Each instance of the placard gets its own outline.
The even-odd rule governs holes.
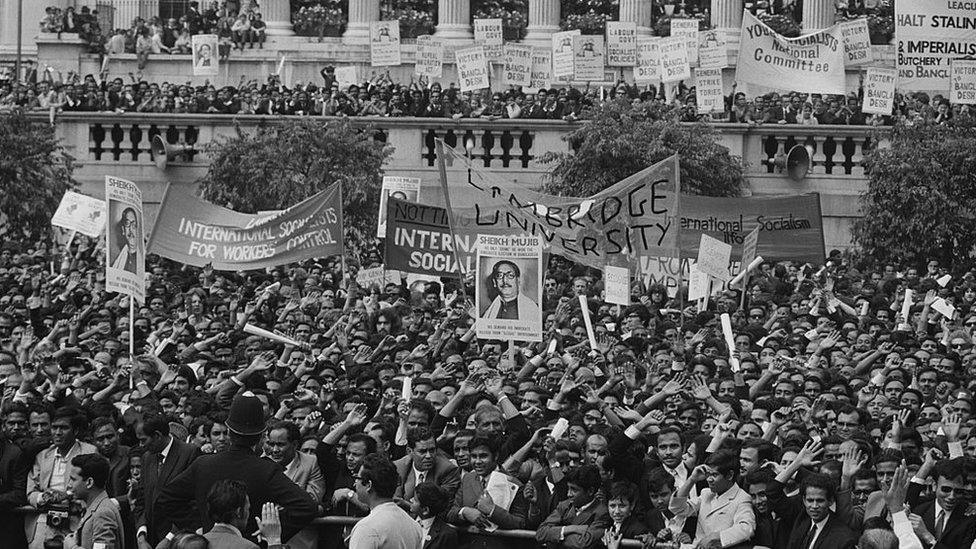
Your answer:
[[[872,54],[869,29],[867,18],[860,18],[855,20],[844,22],[840,24],[841,36],[842,36],[847,66],[857,66],[866,64],[872,62]]]
[[[898,71],[894,69],[868,67],[864,81],[864,93],[862,101],[862,112],[868,114],[892,115],[894,106],[894,94],[896,81],[898,77]]]
[[[718,69],[724,68],[728,66],[727,46],[723,32],[718,30],[711,30],[699,33],[700,42],[699,45],[699,67],[709,69],[709,68]]]
[[[581,82],[595,82],[604,80],[604,53],[605,49],[603,36],[591,35],[578,35],[573,37],[574,61],[574,79]]]
[[[422,39],[418,36],[415,60],[415,69],[414,73],[419,76],[425,76],[431,78],[438,78],[442,77],[443,71],[443,64],[444,46],[441,40],[426,35],[426,38]]]
[[[637,64],[634,71],[635,83],[640,84],[655,84],[661,81],[660,58],[660,38],[654,37],[639,37],[637,43]]]
[[[661,77],[663,82],[676,82],[690,78],[691,74],[688,56],[687,39],[680,37],[669,37],[661,40],[660,45]]]
[[[581,35],[581,30],[568,31],[553,33],[552,38],[552,77],[556,79],[563,77],[573,77],[574,73],[574,48],[573,37]]]
[[[725,108],[723,82],[722,69],[711,69],[697,68],[695,72],[696,100],[698,114],[704,114],[716,112],[724,112]]]
[[[106,207],[105,201],[71,191],[66,191],[51,221],[52,225],[77,232],[93,238],[99,237],[105,227]]]
[[[531,85],[532,81],[533,55],[533,47],[513,44],[506,44],[504,47],[504,55],[505,61],[503,73],[503,84],[510,86],[522,86],[527,87]]]
[[[950,102],[956,104],[976,104],[976,60],[953,59],[951,63],[951,84],[949,98]]]
[[[729,279],[729,266],[731,258],[732,246],[702,233],[699,247],[696,265],[699,271],[717,279],[724,281]]]
[[[105,176],[105,188],[108,220],[110,224],[106,231],[106,272],[105,291],[110,292],[117,292],[126,294],[140,302],[145,302],[145,250],[142,193],[138,186],[132,182],[111,176]]]
[[[419,198],[421,183],[421,179],[419,178],[392,176],[383,176],[382,185],[380,193],[380,206],[378,214],[377,229],[376,237],[381,238],[386,237],[386,227],[387,199],[391,196],[400,200],[417,203]]]
[[[542,88],[547,88],[551,87],[552,77],[552,53],[551,49],[537,47],[533,49],[531,79],[530,86],[533,91]]]
[[[688,301],[694,301],[708,297],[709,276],[694,266],[690,266],[688,281]]]
[[[542,341],[542,313],[540,305],[542,291],[542,241],[539,236],[487,235],[478,235],[477,256],[477,280],[476,289],[477,331],[479,339],[492,339],[526,341]]]
[[[748,266],[757,256],[759,232],[760,227],[757,225],[754,229],[747,234],[743,243],[742,256],[740,263],[740,272]]]
[[[459,86],[462,92],[467,91],[474,91],[490,87],[488,65],[483,46],[478,45],[464,49],[456,50],[455,55],[459,81]]]
[[[899,72],[899,89],[910,91],[924,91],[946,93],[950,90],[951,60],[966,57],[976,57],[976,19],[973,1],[957,0],[911,0],[895,2],[896,67]]]
[[[378,286],[381,292],[385,292],[385,286],[391,283],[399,285],[401,281],[401,273],[396,270],[388,270],[383,266],[365,269],[361,269],[357,272],[356,279],[356,283],[367,290],[374,285]]]
[[[490,19],[479,19],[474,19],[474,39],[476,43],[484,46],[486,58],[491,61],[500,61],[504,60],[503,40],[502,19],[498,18]]]
[[[374,21],[370,23],[370,54],[371,66],[396,66],[401,64],[400,33],[399,20],[392,21]]]
[[[672,18],[670,22],[670,36],[684,39],[686,43],[686,48],[689,66],[698,66],[699,33],[699,28],[700,24],[698,19],[677,18]]]
[[[628,268],[624,267],[607,266],[604,270],[605,296],[605,302],[623,305],[629,305],[631,293],[630,280],[630,272]]]
[[[219,74],[219,61],[218,38],[216,34],[199,34],[191,36],[192,66],[192,72],[194,76],[215,76]]]
[[[359,84],[357,66],[344,66],[342,67],[336,67],[334,73],[336,83],[343,92],[347,90],[350,86]]]
[[[606,26],[606,42],[607,50],[606,65],[616,67],[634,67],[637,63],[637,27],[636,22],[623,22],[607,21]]]

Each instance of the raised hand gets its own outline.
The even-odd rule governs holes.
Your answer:
[[[693,377],[691,380],[691,392],[693,397],[698,400],[706,400],[712,397],[712,394],[704,377],[699,375]]]
[[[824,449],[820,442],[811,440],[804,444],[804,445],[794,460],[801,466],[810,467],[818,464],[821,462],[815,458],[822,453]]]
[[[849,449],[842,457],[842,476],[848,478],[853,478],[860,469],[864,466],[867,461],[867,459],[863,452],[858,449]]]
[[[688,379],[687,375],[683,373],[680,373],[666,383],[662,390],[667,395],[673,395],[678,393],[685,388]]]

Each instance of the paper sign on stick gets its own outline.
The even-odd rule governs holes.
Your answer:
[[[607,266],[604,271],[605,289],[605,298],[608,303],[627,305],[630,303],[630,297],[631,293],[629,268],[623,267]]]
[[[725,243],[703,233],[701,237],[697,262],[696,266],[702,272],[720,280],[724,281],[729,279],[729,270],[728,272],[732,249],[731,245]]]
[[[896,69],[890,69],[871,67],[867,69],[864,83],[864,94],[862,102],[862,113],[889,115],[893,112],[895,85],[898,77]]]

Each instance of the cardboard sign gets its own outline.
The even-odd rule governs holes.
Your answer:
[[[723,281],[729,279],[729,265],[731,258],[732,246],[702,233],[699,248],[697,262],[698,270],[708,275]]]
[[[533,55],[533,47],[513,44],[506,44],[504,47],[504,55],[505,61],[503,75],[503,84],[508,85],[523,86],[527,87],[531,85],[532,81]]]
[[[894,106],[894,100],[895,86],[899,71],[892,69],[869,67],[864,80],[864,93],[862,103],[862,112],[869,114],[875,114],[888,115],[892,114]]]
[[[500,61],[504,60],[502,19],[499,18],[495,19],[474,19],[474,38],[476,43],[484,46],[487,59],[491,61]]]
[[[627,305],[630,303],[631,290],[630,281],[630,269],[623,267],[607,266],[604,270],[605,298],[608,303]]]
[[[699,114],[705,114],[715,112],[724,112],[725,106],[723,82],[721,69],[709,69],[697,68],[695,72],[696,98],[697,110]]]
[[[524,341],[542,341],[542,311],[540,306],[542,293],[542,238],[537,236],[499,235],[483,235],[478,235],[477,256],[477,281],[476,288],[477,330],[479,338]]]
[[[573,77],[575,57],[574,52],[574,37],[582,35],[580,30],[568,31],[553,33],[552,38],[552,78],[569,77]]]
[[[574,60],[574,79],[581,82],[603,81],[604,77],[604,44],[602,36],[590,35],[578,35],[573,38]]]
[[[743,243],[741,263],[742,269],[752,263],[757,256],[759,233],[760,227],[757,225],[754,229],[747,234]]]
[[[144,221],[141,189],[133,182],[110,176],[105,176],[106,201],[109,225],[106,235],[106,272],[105,291],[123,293],[140,302],[145,302],[145,258]]]
[[[416,54],[415,59],[415,69],[414,73],[419,76],[424,76],[432,78],[438,78],[442,77],[443,71],[443,64],[444,46],[441,40],[433,38],[428,35],[426,39],[422,40],[418,37]]]
[[[607,21],[606,26],[606,40],[607,54],[606,65],[614,67],[634,67],[637,63],[637,27],[636,22],[619,22]]]
[[[686,49],[690,66],[698,66],[699,32],[699,19],[690,19],[672,18],[670,22],[670,37],[683,38],[686,43]]]
[[[356,281],[363,288],[368,289],[375,285],[379,288],[381,292],[385,291],[385,286],[391,283],[400,284],[401,280],[401,275],[399,271],[395,270],[388,270],[383,266],[366,269],[361,269],[357,272]]]
[[[202,34],[191,36],[192,66],[192,74],[195,76],[215,76],[219,74],[219,67],[220,59],[218,47],[218,37],[214,34]]]
[[[106,208],[105,201],[71,191],[66,191],[51,221],[52,225],[81,233],[87,236],[95,238],[101,234],[105,226]]]
[[[460,87],[461,91],[474,91],[490,87],[488,65],[483,46],[477,44],[477,46],[456,50],[455,55]]]
[[[669,37],[661,40],[660,46],[661,78],[664,83],[681,81],[691,77],[691,73],[688,55],[687,40],[680,37]]]
[[[377,219],[377,238],[382,238],[386,236],[386,225],[387,203],[389,196],[402,200],[415,203],[419,201],[420,188],[422,183],[420,178],[403,177],[395,176],[383,176],[382,185],[380,195],[380,206]]]
[[[840,26],[846,58],[846,66],[857,66],[866,64],[872,62],[872,54],[869,30],[867,18],[862,18],[842,23]]]
[[[534,48],[532,59],[532,67],[530,88],[534,90],[551,87],[552,79],[552,51],[548,48],[538,48]]]
[[[640,84],[655,84],[661,81],[660,56],[660,38],[652,37],[640,37],[637,42],[637,64],[634,71],[635,83]]]
[[[976,60],[971,60],[955,59],[951,61],[950,93],[949,97],[950,103],[961,104],[976,104]]]
[[[396,66],[401,64],[400,35],[399,21],[374,21],[370,23],[370,56],[371,66]]]
[[[721,31],[715,30],[711,30],[700,33],[699,54],[699,67],[709,69],[720,69],[728,66],[727,46],[724,35]]]

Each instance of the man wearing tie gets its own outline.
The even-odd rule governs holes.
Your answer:
[[[739,459],[734,452],[723,450],[710,455],[705,463],[696,467],[670,500],[669,510],[679,517],[698,516],[698,521],[694,543],[701,549],[717,549],[747,542],[754,533],[756,520],[750,496],[736,484],[740,468]],[[707,480],[708,488],[702,490],[698,497],[689,497],[694,484]]]
[[[968,548],[973,546],[976,535],[976,516],[967,516],[965,499],[966,471],[962,458],[940,460],[934,467],[933,476],[936,480],[935,499],[917,506],[912,512],[922,517],[923,528],[917,526],[916,533],[925,547],[935,549]]]
[[[433,482],[445,490],[451,501],[461,482],[461,470],[447,458],[438,452],[435,434],[428,427],[416,427],[407,433],[409,454],[394,462],[400,479],[394,499],[403,508],[409,510],[411,502],[414,498],[416,486],[424,482]]]

